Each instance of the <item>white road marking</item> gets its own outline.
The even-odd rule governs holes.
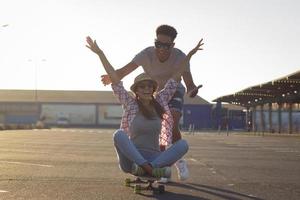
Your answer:
[[[0,193],[5,193],[9,191],[1,190],[0,189]]]
[[[44,129],[46,130],[38,129],[34,129],[34,131],[54,131],[65,132],[80,133],[101,133],[105,132],[102,130],[86,129],[62,129],[53,128],[51,129]]]
[[[50,168],[55,166],[52,165],[47,165],[39,164],[31,163],[19,162],[5,161],[0,161],[0,163],[14,164],[21,165],[25,165],[36,166],[43,167],[47,167]]]
[[[197,160],[193,158],[188,158],[188,160],[195,162],[197,162]]]
[[[209,168],[210,171],[214,174],[216,174],[217,173],[214,168]]]
[[[285,149],[287,150],[281,149],[283,150],[275,150],[275,152],[282,153],[297,153],[300,151],[289,149]]]
[[[257,197],[254,195],[250,194],[247,196],[252,197]]]

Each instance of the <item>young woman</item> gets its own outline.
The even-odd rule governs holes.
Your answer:
[[[88,45],[86,45],[89,49],[98,55],[105,70],[111,79],[113,92],[118,98],[124,109],[120,129],[114,133],[114,143],[118,157],[120,167],[124,172],[136,175],[148,175],[156,177],[170,177],[171,173],[170,166],[182,157],[188,150],[188,145],[186,141],[181,139],[165,151],[160,152],[160,144],[167,146],[172,143],[172,128],[173,124],[172,117],[168,104],[176,90],[178,82],[184,70],[192,56],[199,50],[201,50],[202,40],[189,53],[182,61],[179,68],[174,73],[171,79],[168,80],[163,89],[156,93],[155,92],[158,86],[157,82],[151,79],[147,74],[143,73],[136,77],[133,84],[130,88],[134,94],[134,96],[125,90],[119,76],[107,59],[104,53],[98,46],[95,40],[93,41],[89,36],[86,39]]]

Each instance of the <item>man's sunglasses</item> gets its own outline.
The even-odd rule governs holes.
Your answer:
[[[157,40],[155,40],[155,47],[157,48],[161,48],[165,50],[169,50],[171,48],[172,44],[173,43],[164,43]]]

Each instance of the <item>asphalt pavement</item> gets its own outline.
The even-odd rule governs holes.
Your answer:
[[[200,199],[253,200],[267,199],[274,200],[300,200],[300,136],[257,135],[241,133],[232,134],[209,132],[197,132],[193,135],[184,133],[183,138],[187,140],[190,146],[189,152],[185,157],[188,163],[190,173],[190,177],[187,181],[181,182],[177,180],[177,173],[173,166],[172,171],[172,182],[165,185],[166,190],[165,194],[154,194],[149,191],[145,191],[141,194],[134,194],[132,189],[124,185],[124,179],[133,176],[123,173],[118,167],[116,155],[112,142],[113,129],[70,129],[28,130],[20,130],[0,131],[0,199],[7,200],[53,200],[57,199],[66,200],[89,199],[101,200],[120,199],[133,200],[152,199],[189,200]]]

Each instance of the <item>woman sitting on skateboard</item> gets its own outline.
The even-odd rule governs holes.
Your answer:
[[[136,77],[133,84],[130,88],[134,94],[134,96],[125,90],[121,81],[114,69],[107,59],[104,53],[98,46],[95,40],[94,41],[89,37],[87,37],[87,47],[92,51],[98,55],[104,67],[112,82],[112,88],[114,93],[118,98],[124,109],[120,129],[114,133],[114,143],[118,157],[120,167],[124,172],[133,174],[138,176],[171,177],[171,170],[170,166],[182,157],[188,150],[188,145],[186,141],[182,139],[178,141],[165,151],[160,152],[160,144],[167,146],[172,142],[172,127],[173,123],[171,113],[167,104],[176,90],[178,82],[186,65],[194,54],[199,50],[202,45],[202,39],[195,48],[191,50],[181,64],[180,70],[174,72],[173,77],[169,79],[164,88],[161,92],[155,93],[158,84],[144,73],[141,74]]]

